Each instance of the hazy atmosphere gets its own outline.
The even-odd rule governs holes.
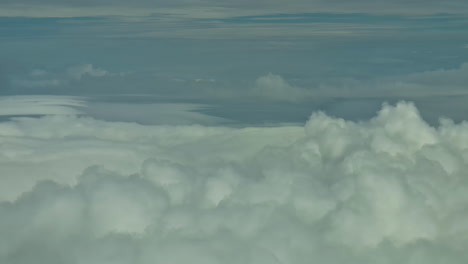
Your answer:
[[[270,0],[199,0],[0,0],[0,263],[11,264],[225,264],[464,264],[468,263],[468,120],[468,40],[468,0],[395,0]]]

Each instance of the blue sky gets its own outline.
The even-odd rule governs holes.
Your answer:
[[[24,1],[0,3],[0,57],[2,61],[0,67],[1,95],[62,95],[85,96],[95,99],[118,95],[121,101],[124,95],[146,95],[159,102],[178,103],[203,103],[225,112],[228,105],[260,102],[270,109],[269,104],[293,103],[292,109],[303,103],[299,108],[308,112],[318,109],[332,111],[327,103],[338,100],[375,100],[379,102],[403,99],[418,101],[421,97],[460,94],[466,94],[465,71],[464,63],[468,62],[468,14],[463,11],[464,1],[448,1],[442,6],[434,1],[388,1],[379,3],[367,1],[326,1],[259,2],[240,1],[235,3],[203,1],[135,1],[130,4],[123,1],[114,1],[110,7],[109,1]],[[256,88],[259,79],[266,76],[280,76],[270,80],[269,88]],[[454,115],[451,110],[442,110],[441,115]]]

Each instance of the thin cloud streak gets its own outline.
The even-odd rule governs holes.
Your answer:
[[[153,1],[142,0],[129,2],[121,0],[111,2],[106,0],[86,1],[66,1],[68,2],[49,0],[36,1],[28,0],[7,0],[0,3],[0,16],[50,17],[99,16],[110,16],[114,15],[129,16],[145,16],[157,13],[173,14],[193,18],[224,18],[236,15],[249,15],[285,13],[321,12],[344,13],[400,14],[409,15],[448,14],[468,14],[468,4],[462,0],[452,0],[444,1],[444,5],[440,5],[440,1],[426,0],[423,4],[419,1],[407,1],[395,0],[376,3],[375,1],[365,0],[343,1],[326,1],[322,0],[308,1],[300,0],[286,1],[265,1],[261,0],[251,1],[216,1],[212,0],[198,1],[186,1],[182,0],[172,1],[163,0]]]

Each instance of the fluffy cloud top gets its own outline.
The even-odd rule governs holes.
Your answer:
[[[312,92],[310,91],[292,86],[288,83],[280,76],[269,73],[269,74],[259,77],[256,81],[252,91],[253,95],[267,100],[280,101],[301,101],[306,100],[311,98]]]
[[[128,123],[116,123],[69,116],[51,116],[38,119],[26,118],[0,123],[0,200],[0,262],[5,263],[138,263],[362,263],[465,263],[468,259],[467,189],[468,149],[468,123],[455,124],[445,119],[439,127],[431,127],[421,119],[416,108],[411,103],[400,103],[395,106],[384,105],[376,117],[366,122],[357,123],[329,117],[322,113],[314,113],[304,127],[234,128],[191,126],[144,126]]]

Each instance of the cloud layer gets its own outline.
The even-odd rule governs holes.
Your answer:
[[[32,115],[76,115],[81,112],[77,109],[86,106],[84,99],[85,98],[64,96],[0,96],[0,116]]]
[[[384,105],[376,117],[368,121],[358,123],[330,117],[322,113],[314,113],[304,127],[236,128],[193,126],[143,126],[130,123],[108,122],[70,116],[50,116],[37,119],[22,118],[0,124],[0,201],[0,262],[5,263],[131,263],[354,263],[466,263],[468,238],[467,209],[468,123],[455,124],[449,120],[443,120],[439,127],[431,127],[420,118],[418,111],[412,104],[402,102],[394,106]]]
[[[277,13],[284,12],[288,13],[315,12],[356,13],[369,13],[417,14],[466,13],[467,2],[460,0],[447,0],[442,7],[438,1],[432,0],[426,0],[422,6],[419,0],[408,1],[394,0],[376,3],[368,0],[338,1],[312,0],[313,1],[293,0],[288,2],[277,0],[270,1],[258,0],[254,1],[240,0],[235,2],[206,0],[202,1],[182,0],[171,1],[165,0],[152,1],[148,0],[139,0],[130,2],[122,0],[112,1],[104,0],[82,1],[71,1],[43,0],[39,1],[27,0],[6,0],[1,3],[2,11],[0,15],[5,16],[50,16],[55,17],[76,16],[111,15],[124,15],[128,16],[145,15],[156,13],[164,13],[175,14],[192,17],[221,17],[234,14],[271,13]]]

